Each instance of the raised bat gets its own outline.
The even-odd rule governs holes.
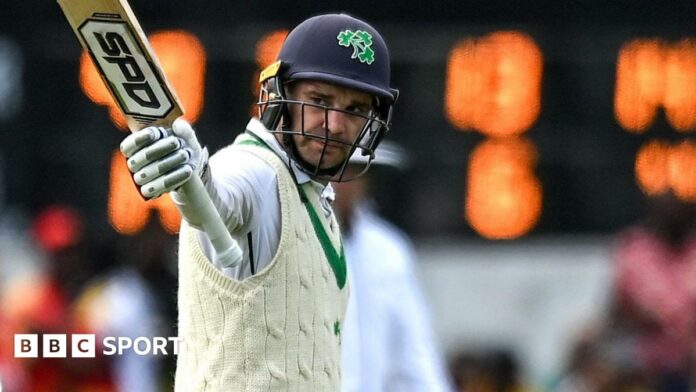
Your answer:
[[[129,128],[132,132],[154,125],[170,127],[175,119],[183,115],[183,108],[165,75],[140,25],[126,0],[57,0],[82,45],[88,52],[100,75],[115,101],[125,116]],[[242,252],[237,243],[233,240],[208,195],[200,178],[194,175],[181,188],[198,212],[198,218],[210,239],[219,259],[223,266],[230,267],[238,265],[242,259]]]

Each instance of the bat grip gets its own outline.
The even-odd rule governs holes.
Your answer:
[[[191,179],[181,186],[180,190],[186,195],[190,202],[190,205],[194,207],[199,221],[210,240],[216,253],[218,259],[223,267],[234,267],[240,264],[243,258],[243,253],[236,241],[231,236],[209,196],[200,178],[195,174]]]

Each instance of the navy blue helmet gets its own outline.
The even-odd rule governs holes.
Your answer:
[[[304,108],[307,103],[290,100],[286,93],[286,88],[290,83],[301,80],[318,81],[366,93],[373,97],[372,110],[366,116],[363,128],[351,145],[351,154],[358,154],[367,157],[364,172],[368,167],[378,145],[391,126],[391,115],[393,106],[398,97],[398,91],[390,86],[390,58],[387,46],[379,32],[366,22],[346,14],[326,14],[309,18],[293,29],[286,38],[276,62],[261,73],[261,92],[259,98],[260,118],[269,131],[283,134],[283,144],[290,155],[306,172],[315,177],[323,177],[336,181],[344,181],[343,175],[348,159],[340,165],[327,169],[320,169],[321,164],[314,166],[303,160],[299,155],[293,143],[292,135],[301,135],[307,137],[317,137],[305,132],[303,123],[302,129],[289,129],[289,115],[288,105],[300,105]],[[321,139],[326,142],[346,143],[331,139],[327,129]],[[315,104],[327,112],[337,109]]]

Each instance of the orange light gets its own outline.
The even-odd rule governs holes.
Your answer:
[[[491,239],[510,239],[519,237],[529,232],[537,223],[541,213],[542,203],[542,187],[540,182],[535,176],[533,171],[537,160],[536,149],[531,142],[517,138],[508,138],[504,139],[489,139],[478,146],[471,155],[468,173],[467,190],[465,201],[465,214],[467,220],[475,231],[482,236]]]
[[[682,132],[694,130],[696,126],[696,83],[696,42],[685,39],[673,46],[668,52],[666,58],[665,81],[665,94],[663,103],[668,120],[675,130]]]
[[[258,106],[255,104],[258,100],[259,91],[260,85],[258,80],[261,71],[274,62],[275,62],[285,40],[289,32],[288,30],[275,30],[263,36],[258,42],[256,46],[255,59],[258,69],[254,75],[252,83],[252,93],[254,96],[254,103],[251,108],[250,114],[253,116],[258,116]]]
[[[688,140],[675,145],[662,141],[654,140],[645,144],[638,152],[635,166],[637,182],[644,193],[648,195],[659,195],[671,189],[678,198],[686,201],[696,201],[696,173],[693,169],[696,165],[696,142]]]
[[[672,147],[669,164],[669,177],[672,189],[677,197],[685,201],[696,201],[696,172],[694,169],[696,166],[696,144],[692,141],[685,141]]]
[[[626,129],[635,133],[642,133],[651,125],[654,119],[658,105],[663,99],[664,74],[663,69],[663,43],[658,40],[635,40],[623,46],[620,51],[617,66],[617,70],[614,101],[615,115],[619,123]]]
[[[661,141],[654,140],[641,147],[636,156],[635,168],[637,183],[646,195],[657,195],[663,193],[669,189],[668,165],[671,148],[669,144]]]
[[[154,34],[150,37],[150,41],[164,71],[172,85],[184,108],[184,118],[191,123],[195,123],[199,118],[203,108],[204,99],[206,64],[206,53],[203,46],[196,36],[191,33],[181,30],[166,30]]]
[[[255,56],[257,65],[262,69],[266,68],[267,66],[276,61],[277,57],[284,42],[289,32],[288,30],[277,30],[263,36],[259,41],[256,47]]]
[[[119,151],[115,151],[111,158],[110,189],[108,199],[108,217],[110,223],[119,234],[133,235],[141,231],[145,226],[149,218],[151,210],[158,211],[161,225],[170,233],[176,233],[179,229],[181,219],[178,211],[168,194],[154,200],[144,201],[138,192],[126,165],[126,161]]]
[[[614,101],[615,116],[620,125],[630,132],[643,133],[652,125],[658,109],[664,107],[667,119],[674,129],[681,132],[690,131],[696,128],[696,92],[692,87],[696,81],[696,42],[686,39],[676,44],[669,44],[657,39],[638,39],[625,44],[620,51],[618,60]]]
[[[541,84],[543,65],[543,57],[540,50],[532,38],[522,32],[497,32],[480,39],[466,39],[459,42],[451,51],[448,59],[445,92],[445,113],[448,120],[456,127],[463,130],[475,129],[486,135],[496,137],[518,135],[529,129],[538,118],[541,106]]]
[[[479,53],[476,49],[476,42],[470,39],[459,42],[451,52],[449,56],[445,89],[445,110],[448,120],[455,126],[461,129],[474,129],[476,114],[481,110],[482,102],[478,100],[485,92],[483,77],[484,69],[478,69],[477,64],[481,62]]]
[[[184,118],[193,123],[199,118],[203,108],[204,86],[206,67],[206,56],[205,49],[197,38],[191,33],[180,30],[166,30],[152,34],[149,38],[152,47],[161,65],[163,70],[180,100],[185,110]],[[80,86],[87,97],[98,105],[107,106],[111,120],[119,129],[126,130],[126,122],[111,96],[105,87],[87,52],[83,52],[80,61]]]

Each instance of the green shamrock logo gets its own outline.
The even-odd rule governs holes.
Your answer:
[[[334,335],[336,336],[340,336],[341,330],[340,326],[340,322],[338,320],[334,322]]]
[[[360,30],[354,32],[350,30],[344,30],[337,35],[338,43],[341,46],[348,47],[353,46],[353,52],[351,58],[353,59],[357,58],[361,63],[372,64],[375,60],[375,55],[374,51],[371,47],[372,43],[372,36],[367,32]]]

